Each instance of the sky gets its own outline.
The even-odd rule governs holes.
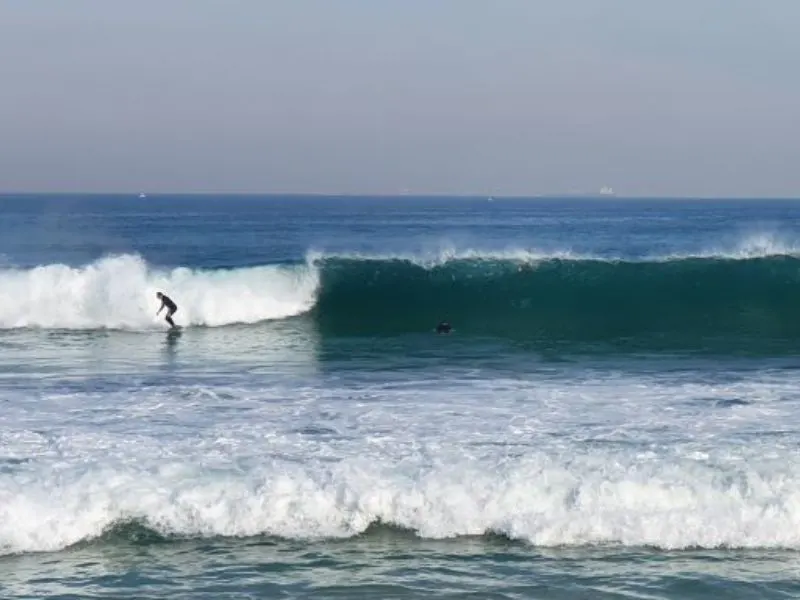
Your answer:
[[[135,2],[0,0],[0,192],[185,192],[524,195],[595,192],[605,185],[627,196],[800,196],[800,0],[353,0],[139,0]]]

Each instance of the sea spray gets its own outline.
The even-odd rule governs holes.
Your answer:
[[[0,329],[28,327],[72,329],[146,329],[158,326],[155,314],[158,307],[155,291],[166,291],[180,306],[175,318],[177,324],[213,326],[256,322],[293,316],[307,311],[313,305],[319,276],[314,267],[306,264],[288,266],[272,265],[225,270],[206,270],[183,268],[167,269],[151,267],[139,256],[121,255],[102,259],[79,268],[56,264],[40,266],[32,269],[0,269]]]
[[[149,468],[100,466],[62,469],[58,476],[47,470],[19,476],[0,474],[0,554],[57,550],[101,536],[113,528],[133,521],[164,536],[193,537],[226,536],[241,537],[265,535],[291,539],[339,538],[360,535],[376,522],[408,529],[427,539],[500,534],[538,546],[578,546],[606,544],[665,548],[800,548],[800,503],[800,481],[791,467],[764,464],[717,465],[667,459],[640,461],[630,454],[577,454],[569,458],[537,453],[501,464],[462,459],[448,464],[411,467],[349,458],[333,466],[267,461],[255,470],[226,472],[182,463],[167,463]]]

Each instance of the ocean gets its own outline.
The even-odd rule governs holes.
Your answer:
[[[467,198],[174,195],[12,195],[0,196],[0,598],[478,598],[617,599],[784,598],[800,595],[800,202],[785,200],[673,200],[598,198]],[[170,332],[158,311],[157,290],[177,301],[179,332]],[[453,325],[449,336],[434,333],[443,319]]]

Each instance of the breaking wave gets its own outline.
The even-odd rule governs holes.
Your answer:
[[[163,464],[148,470],[107,466],[98,468],[0,476],[0,554],[57,550],[112,534],[133,523],[142,527],[132,537],[146,540],[151,532],[164,537],[245,537],[265,535],[288,539],[346,538],[361,535],[377,522],[402,528],[431,539],[497,534],[539,546],[580,546],[604,544],[666,548],[799,548],[800,484],[790,465],[721,465],[643,461],[630,456],[579,456],[569,459],[536,455],[501,467],[462,462],[413,471],[350,460],[334,468],[319,470],[310,465],[270,464],[249,472],[208,471],[188,464]]]
[[[124,255],[103,259],[86,266],[77,268],[56,264],[29,269],[0,269],[0,329],[30,327],[68,329],[145,329],[165,326],[154,316],[160,305],[154,294],[162,289],[176,300],[180,306],[174,321],[182,325],[217,326],[285,318],[306,312],[313,305],[318,284],[318,270],[309,266],[265,265],[251,268],[204,270],[177,268],[169,270],[150,267],[139,256]]]
[[[430,331],[439,320],[450,320],[459,335],[486,335],[547,342],[645,340],[696,346],[713,339],[780,341],[800,339],[800,258],[792,254],[772,254],[763,248],[734,255],[669,256],[634,260],[612,259],[561,253],[540,254],[527,252],[449,254],[428,258],[405,256],[311,255],[302,263],[227,269],[154,268],[136,256],[109,257],[79,268],[53,264],[30,269],[0,269],[0,328],[143,329],[165,326],[156,317],[156,290],[164,290],[178,301],[180,309],[175,318],[180,325],[217,326],[282,319],[304,315],[325,335],[390,335]]]
[[[800,339],[800,259],[792,255],[743,256],[694,256],[631,260],[568,256],[458,257],[427,264],[404,258],[374,259],[355,257],[335,257],[322,260],[320,287],[313,314],[323,332],[337,335],[381,333],[392,334],[427,331],[440,320],[449,320],[460,334],[497,336],[557,343],[567,341],[604,342],[634,340],[696,346],[713,339],[788,340]]]

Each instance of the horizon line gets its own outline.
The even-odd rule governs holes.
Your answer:
[[[153,196],[159,197],[190,196],[220,196],[288,198],[386,198],[397,199],[404,198],[415,199],[438,198],[458,199],[527,200],[577,199],[596,200],[766,200],[800,200],[800,194],[796,196],[785,195],[765,196],[743,195],[669,195],[647,194],[636,195],[632,194],[572,193],[565,192],[518,194],[450,193],[413,193],[405,192],[391,193],[387,192],[375,193],[312,192],[238,191],[154,191],[150,192],[138,191],[0,191],[0,198],[12,196],[104,196],[127,197],[131,196],[145,200]]]

